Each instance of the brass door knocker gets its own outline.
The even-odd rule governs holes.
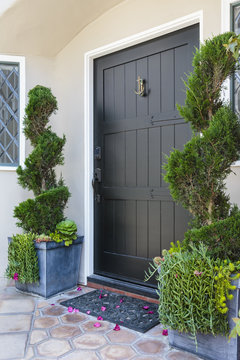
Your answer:
[[[138,84],[138,91],[134,91],[136,95],[143,96],[144,96],[144,89],[145,91],[144,86],[144,80],[140,78],[140,77],[139,75],[137,80],[136,80]]]

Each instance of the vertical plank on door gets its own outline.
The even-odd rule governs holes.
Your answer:
[[[186,46],[181,46],[175,49],[175,59],[174,64],[175,62],[175,103],[180,105],[184,105],[185,101],[185,86],[183,80],[186,80],[186,72],[188,71],[189,65],[187,60],[188,54],[187,44]]]
[[[115,223],[115,201],[113,200],[104,200],[104,210],[105,214],[104,221],[104,234],[105,238],[104,245],[104,251],[112,252],[116,252],[115,235],[115,229],[114,231]]]
[[[161,110],[162,112],[173,111],[175,108],[175,100],[174,79],[175,78],[174,71],[174,50],[167,50],[169,51],[162,52],[161,55],[161,76],[160,74],[161,80]]]
[[[104,160],[105,158],[104,167],[104,173],[103,171],[104,178],[103,180],[106,186],[110,186],[114,184],[114,178],[115,162],[114,158],[115,146],[115,135],[113,134],[106,134],[104,137]]]
[[[124,186],[125,184],[125,132],[122,132],[114,134],[114,169],[113,180],[114,186]]]
[[[116,248],[116,252],[119,253],[125,253],[126,244],[125,243],[125,200],[115,200],[115,234]]]
[[[148,184],[148,129],[144,129],[142,130],[138,130],[137,133],[137,185],[140,187],[146,187]]]
[[[104,70],[104,120],[107,121],[113,121],[114,119],[114,112],[115,114],[114,107],[114,73],[112,68]]]
[[[149,234],[148,251],[148,258],[153,258],[160,255],[161,247],[161,234],[160,227],[161,229],[160,222],[160,201],[149,201],[149,223],[148,230]]]
[[[176,240],[182,241],[184,238],[184,233],[187,231],[188,227],[188,221],[190,221],[189,214],[187,210],[183,208],[179,205],[175,203],[174,202],[175,210],[175,241],[178,241]]]
[[[175,125],[175,143],[174,147],[179,150],[182,151],[186,142],[190,140],[192,136],[192,132],[190,127],[188,123],[182,123],[184,124],[179,124]]]
[[[114,105],[115,114],[114,119],[116,120],[120,120],[125,118],[125,93],[124,77],[125,79],[124,72],[124,65],[119,65],[114,68]]]
[[[136,153],[136,131],[129,131],[127,132],[126,133],[126,185],[127,187],[136,186],[136,159],[137,154]]]
[[[135,90],[137,85],[136,78],[136,62],[134,61],[125,64],[125,94],[126,118],[132,118],[136,117],[136,109],[137,97],[133,90]]]
[[[137,201],[137,256],[139,257],[143,257],[147,258],[148,246],[148,203],[147,201],[143,201],[139,200],[141,201]]]
[[[149,131],[149,186],[154,187],[160,187],[161,164],[161,154],[160,143],[161,145],[160,136],[160,127],[156,128],[150,128]]]
[[[148,65],[149,79],[148,77],[149,85],[148,91],[149,105],[149,115],[153,114],[157,114],[160,113],[161,108],[160,99],[160,54],[156,54],[148,57]]]
[[[145,92],[146,95],[148,94],[148,85],[147,81],[148,77],[148,59],[146,58],[142,58],[144,59],[137,60],[137,77],[140,76],[140,78],[144,80]],[[147,115],[148,113],[148,96],[140,96],[136,95],[134,96],[137,96],[137,116],[142,117]]]
[[[161,201],[161,224],[163,224],[161,228],[161,253],[163,249],[167,249],[168,250],[170,246],[170,242],[174,241],[175,230],[174,225],[174,205],[173,201]]]
[[[161,172],[162,176],[161,177],[161,183],[162,187],[166,187],[169,185],[167,184],[166,184],[163,178],[164,174],[163,165],[166,164],[167,160],[166,159],[166,155],[169,156],[170,152],[173,150],[174,146],[174,125],[170,125],[168,126],[163,126],[161,129],[161,142],[162,146],[161,153],[161,165],[162,163]]]
[[[128,200],[126,201],[125,214],[125,228],[126,234],[125,239],[126,245],[125,249],[126,253],[132,256],[137,256],[136,251],[137,245],[136,240],[137,242],[137,235],[136,224],[137,220],[136,215],[137,214],[136,210],[136,201],[134,200]]]

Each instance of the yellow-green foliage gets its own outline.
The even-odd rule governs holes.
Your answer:
[[[198,332],[206,334],[210,333],[215,334],[224,334],[228,333],[228,323],[226,314],[228,310],[226,302],[234,297],[230,292],[236,288],[230,282],[240,276],[230,277],[239,267],[239,263],[234,264],[227,260],[223,261],[218,259],[216,260],[208,256],[207,247],[200,243],[199,247],[193,246],[191,251],[182,251],[180,244],[172,246],[170,251],[163,250],[164,259],[160,267],[156,264],[151,267],[148,278],[161,269],[157,277],[160,303],[159,308],[159,315],[160,321],[163,325],[175,330],[192,334],[195,339]]]
[[[31,233],[27,233],[25,234],[18,234],[13,237],[8,249],[8,266],[6,272],[7,278],[13,278],[15,273],[19,274],[18,275],[18,281],[21,283],[33,283],[39,281],[39,273],[38,260],[34,244],[35,235]]]

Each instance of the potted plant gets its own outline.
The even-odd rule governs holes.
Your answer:
[[[179,112],[191,126],[193,130],[192,140],[185,144],[183,151],[173,150],[167,160],[165,179],[169,184],[170,191],[174,200],[182,204],[192,215],[192,227],[185,235],[183,243],[172,244],[171,249],[163,251],[163,257],[156,260],[150,273],[150,277],[161,267],[158,276],[160,302],[159,311],[160,321],[169,328],[169,339],[170,345],[192,352],[207,359],[230,360],[237,360],[240,356],[238,339],[231,340],[229,344],[226,336],[234,326],[232,318],[238,316],[239,308],[239,275],[232,275],[240,270],[240,211],[236,206],[231,207],[229,197],[225,192],[225,179],[231,172],[231,165],[240,157],[240,122],[230,107],[222,103],[221,92],[225,79],[235,71],[239,62],[226,44],[231,44],[234,34],[229,32],[208,40],[197,50],[193,60],[194,71],[189,75],[186,84],[186,101],[184,106],[178,108]]]
[[[20,290],[37,294],[47,298],[62,291],[73,287],[77,284],[83,238],[76,236],[77,226],[72,220],[65,220],[64,209],[70,196],[70,193],[62,178],[58,180],[54,168],[65,161],[62,153],[66,140],[65,135],[61,138],[54,133],[49,125],[49,118],[57,109],[57,102],[50,89],[38,85],[28,92],[29,100],[24,121],[24,131],[26,138],[30,140],[33,150],[26,159],[24,168],[19,166],[17,170],[19,184],[24,188],[33,191],[34,197],[19,204],[14,210],[14,215],[18,220],[17,225],[23,229],[25,234],[15,236],[9,246],[9,265],[7,271],[9,277],[17,276],[16,287]],[[18,250],[23,244],[32,249],[31,245],[33,239],[37,255],[39,270],[39,282],[37,282],[35,260],[32,256],[32,265],[35,270],[33,279],[25,274],[27,267],[19,266]],[[29,260],[25,262],[29,264]]]

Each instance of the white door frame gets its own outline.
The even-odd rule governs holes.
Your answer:
[[[195,24],[199,22],[200,42],[203,42],[203,11],[199,9],[199,11],[147,30],[142,32],[90,51],[84,54],[84,239],[85,237],[83,250],[84,264],[84,271],[80,278],[80,282],[86,284],[87,282],[87,276],[93,274],[94,268],[94,195],[92,187],[93,170],[93,147],[94,143],[93,138],[93,99],[94,95],[93,76],[93,60],[97,58],[152,39]]]

